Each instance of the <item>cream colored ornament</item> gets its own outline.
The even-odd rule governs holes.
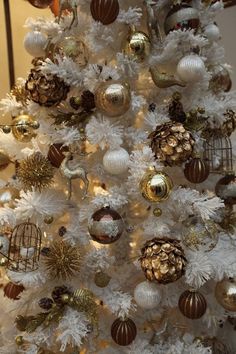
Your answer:
[[[217,41],[220,39],[220,32],[219,28],[216,24],[212,23],[208,24],[204,29],[204,34],[208,39],[208,40],[212,42]]]
[[[127,171],[128,167],[129,157],[128,153],[124,148],[120,147],[112,150],[108,150],[103,157],[103,165],[105,170],[109,173],[113,175],[118,175],[123,173]]]
[[[124,82],[109,80],[109,81],[102,83],[97,89],[95,93],[95,104],[98,110],[99,110],[104,114],[110,117],[116,117],[120,116],[124,114],[129,110],[131,101],[131,94],[129,84]]]
[[[135,289],[134,290],[134,298],[136,302],[141,308],[146,309],[153,309],[157,307],[160,303],[161,299],[161,295],[160,288],[157,284],[147,281],[144,281],[137,285]]]
[[[26,50],[31,56],[36,57],[44,57],[45,53],[45,47],[47,42],[47,38],[44,34],[39,31],[35,30],[27,33],[24,39],[24,46]]]
[[[203,61],[198,55],[194,54],[190,54],[182,58],[179,62],[177,66],[177,74],[179,78],[183,81],[187,83],[191,83],[198,82],[202,80],[206,71],[205,65]]]

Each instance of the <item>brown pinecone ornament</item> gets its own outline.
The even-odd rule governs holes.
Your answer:
[[[183,249],[180,245],[178,240],[167,238],[154,238],[151,240],[146,242],[144,246],[141,251],[143,255],[140,257],[141,265],[146,277],[150,281],[156,281],[161,284],[165,284],[176,281],[178,279],[184,274],[185,268],[187,261],[185,257]]]
[[[25,89],[29,94],[30,99],[38,104],[43,106],[50,107],[59,104],[63,100],[65,100],[69,91],[69,86],[66,85],[63,80],[59,78],[55,75],[49,74],[45,75],[41,70],[41,66],[43,63],[43,59],[37,59],[33,61],[34,68],[32,68],[25,85]]]
[[[151,139],[151,148],[155,155],[155,157],[167,165],[172,166],[181,164],[191,157],[193,152],[193,147],[195,142],[190,132],[186,130],[182,124],[178,122],[168,122],[157,126],[154,132],[149,135],[149,139]]]

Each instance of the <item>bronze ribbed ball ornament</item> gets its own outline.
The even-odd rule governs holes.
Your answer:
[[[206,161],[205,161],[199,157],[195,157],[189,161],[185,164],[184,173],[185,176],[188,181],[192,183],[197,184],[204,182],[208,177],[210,172],[209,166]]]
[[[113,323],[111,327],[111,336],[115,343],[121,346],[127,346],[131,344],[136,337],[137,333],[137,329],[135,324],[132,319],[128,318],[117,318]]]
[[[100,22],[104,25],[108,25],[114,22],[119,14],[119,4],[118,0],[92,0],[90,4],[90,8],[91,14],[94,20]]]
[[[232,312],[236,312],[236,282],[234,278],[226,278],[216,284],[215,291],[215,295],[216,299],[221,306],[225,309]]]
[[[12,300],[18,300],[20,299],[20,295],[25,289],[23,285],[14,283],[12,282],[10,282],[5,285],[3,290],[4,292],[4,296]]]
[[[171,31],[178,30],[186,30],[193,29],[196,33],[198,29],[200,24],[200,23],[198,10],[184,3],[180,4],[178,4],[174,5],[167,15],[164,24],[165,33],[167,34]]]
[[[169,176],[165,173],[160,171],[152,170],[148,170],[144,175],[140,182],[140,190],[142,194],[142,195],[147,201],[152,202],[161,202],[167,199],[168,199],[169,196],[171,192],[173,186],[172,181]]]
[[[202,317],[205,313],[207,308],[207,303],[205,298],[200,292],[193,290],[186,290],[186,291],[182,293],[179,299],[178,305],[181,312],[184,316],[190,319],[198,319]]]
[[[142,255],[140,256],[141,267],[148,281],[155,281],[161,284],[167,284],[175,281],[179,279],[184,274],[187,261],[185,257],[184,252],[178,240],[167,238],[154,238],[146,242],[141,250]]]

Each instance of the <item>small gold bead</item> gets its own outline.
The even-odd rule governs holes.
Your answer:
[[[153,211],[153,215],[157,217],[160,217],[162,214],[162,210],[159,208],[155,208]]]
[[[49,215],[47,215],[46,217],[45,215],[44,222],[46,224],[51,224],[54,220],[53,216]]]
[[[61,297],[62,302],[65,303],[71,302],[70,301],[71,298],[69,294],[63,294]]]
[[[11,127],[7,125],[3,126],[2,130],[5,134],[9,134],[11,131]]]
[[[24,339],[23,336],[19,335],[20,336],[16,336],[15,341],[18,346],[20,346],[24,343]]]

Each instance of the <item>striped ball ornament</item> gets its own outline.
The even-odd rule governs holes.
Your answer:
[[[181,312],[184,316],[190,319],[198,319],[202,317],[205,313],[207,308],[207,303],[205,298],[200,292],[193,290],[186,290],[186,291],[182,293],[179,299],[178,305]]]
[[[137,329],[135,323],[129,318],[121,319],[123,318],[117,318],[113,323],[111,327],[111,336],[115,343],[121,346],[126,346],[130,345],[135,338],[137,334]]]
[[[191,159],[190,161],[185,164],[184,174],[187,180],[191,182],[196,184],[204,182],[208,177],[210,172],[209,166],[205,161],[198,157]]]
[[[115,21],[119,13],[119,4],[118,0],[92,0],[90,6],[91,14],[94,20],[100,22],[104,25],[108,25]]]
[[[12,282],[10,282],[5,285],[3,290],[4,292],[4,296],[12,300],[19,300],[20,298],[20,294],[25,290],[24,286],[20,284],[16,284]]]

